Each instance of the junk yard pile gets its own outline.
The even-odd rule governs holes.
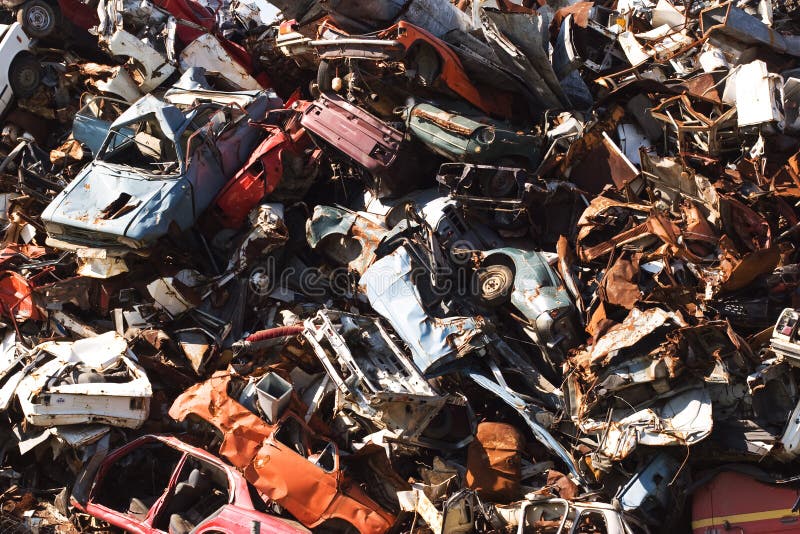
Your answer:
[[[2,0],[0,51],[0,223],[0,532],[349,533],[800,533],[800,59],[800,6],[791,1],[549,0],[292,0]]]

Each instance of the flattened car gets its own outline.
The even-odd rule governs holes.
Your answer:
[[[313,151],[311,139],[300,124],[298,113],[290,112],[289,118],[282,124],[275,125],[269,124],[269,120],[254,125],[267,131],[268,135],[255,149],[243,166],[225,186],[214,201],[214,209],[223,225],[233,228],[240,227],[244,222],[248,213],[266,196],[278,189],[292,195],[301,198],[314,179],[319,161],[319,151]]]
[[[124,339],[114,332],[108,332],[99,336],[81,339],[75,342],[46,342],[33,349],[38,362],[49,356],[56,358],[32,369],[18,384],[16,392],[20,406],[27,422],[35,426],[68,425],[92,423],[102,423],[131,428],[138,428],[145,422],[149,414],[152,387],[144,369],[135,363]]]
[[[404,113],[409,132],[434,152],[452,161],[483,163],[501,162],[519,166],[535,168],[540,163],[540,140],[535,136],[525,132],[516,131],[509,125],[499,121],[480,117],[471,118],[466,111],[461,114],[453,113],[428,103],[420,103],[407,108]]]
[[[578,341],[577,330],[574,323],[576,310],[568,291],[541,253],[508,247],[483,252],[480,267],[475,273],[476,283],[482,303],[495,307],[510,303],[521,312],[527,322],[523,329],[539,346],[552,363],[557,365],[565,359],[567,349],[572,348]]]

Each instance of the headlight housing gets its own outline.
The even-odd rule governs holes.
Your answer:
[[[475,134],[475,138],[477,142],[483,145],[488,145],[494,142],[496,137],[495,131],[493,127],[489,126],[485,126],[477,130]]]
[[[45,223],[45,228],[47,233],[51,235],[61,235],[65,233],[63,225],[47,222],[49,223]]]

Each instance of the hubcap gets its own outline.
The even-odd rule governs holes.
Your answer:
[[[30,27],[40,31],[45,29],[50,26],[51,22],[50,16],[47,10],[40,6],[35,6],[27,11],[27,20]]]
[[[498,275],[493,275],[483,281],[483,290],[484,294],[490,295],[498,292],[502,288],[504,281],[502,276]]]
[[[18,73],[18,78],[22,85],[26,87],[33,86],[36,82],[36,73],[31,69],[23,69]]]

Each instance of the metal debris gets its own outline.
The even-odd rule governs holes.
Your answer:
[[[0,223],[0,531],[19,532],[356,532],[367,534],[777,532],[797,531],[800,440],[800,92],[800,12],[794,2],[503,0],[271,0],[1,0],[0,5]]]

